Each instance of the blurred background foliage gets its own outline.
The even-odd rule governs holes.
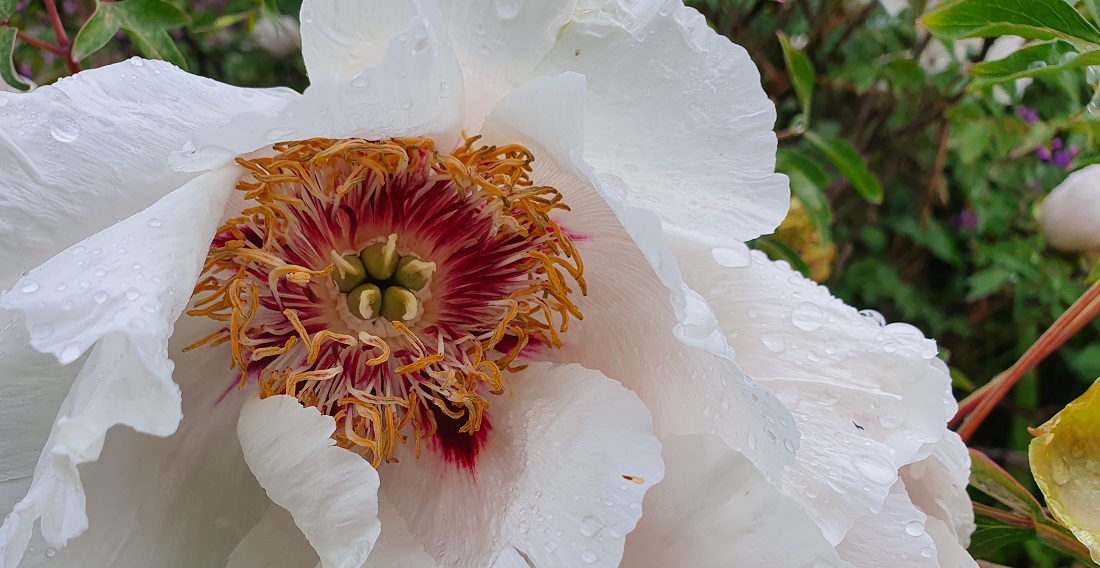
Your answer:
[[[1087,67],[1053,65],[1033,80],[995,82],[1006,70],[977,64],[1011,55],[1023,42],[1012,38],[945,41],[932,36],[918,21],[929,7],[924,0],[787,0],[691,0],[717,31],[745,47],[760,69],[763,85],[778,107],[779,169],[792,179],[792,213],[776,233],[752,244],[825,284],[848,304],[878,309],[888,321],[907,320],[938,339],[960,397],[1005,370],[1098,275],[1096,258],[1052,252],[1039,233],[1036,214],[1045,196],[1072,171],[1099,160],[1100,119],[1089,112],[1096,79]],[[119,2],[64,0],[56,5],[73,49],[59,49],[46,1],[0,0],[0,44],[13,47],[11,66],[1,65],[7,83],[47,84],[77,68],[98,67],[137,55],[166,59],[193,72],[236,85],[306,87],[307,81],[299,49],[296,0],[126,0]],[[971,441],[1035,492],[1027,461],[1028,427],[1043,423],[1100,376],[1100,346],[1095,325],[1088,327],[1022,381]],[[1010,566],[1069,566],[1070,561],[1029,534],[989,543],[977,536],[974,549],[981,557]]]

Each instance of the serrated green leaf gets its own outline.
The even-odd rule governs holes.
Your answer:
[[[1082,53],[1078,53],[1072,45],[1062,40],[1023,48],[1001,60],[983,62],[973,66],[969,72],[976,78],[971,87],[981,87],[1028,77],[1037,77],[1051,74],[1066,70],[1081,68],[1093,65],[1100,65],[1100,50]]]
[[[18,0],[0,0],[0,21],[7,21],[16,11]]]
[[[112,4],[112,10],[122,22],[125,28],[136,30],[160,30],[177,28],[189,23],[190,19],[188,15],[170,3],[162,0],[126,0]]]
[[[784,60],[787,68],[789,77],[803,112],[808,121],[812,104],[812,97],[814,88],[815,72],[811,62],[803,52],[791,45],[788,37],[783,32],[776,32],[782,47]]]
[[[783,243],[776,240],[765,237],[760,237],[754,241],[753,245],[756,249],[764,252],[770,258],[774,260],[783,260],[789,263],[791,267],[799,272],[807,278],[810,278],[811,271],[808,266],[795,251]]]
[[[828,183],[828,178],[823,169],[815,162],[801,155],[786,149],[780,149],[777,154],[776,171],[788,176],[792,193],[802,205],[820,238],[821,244],[825,246],[832,242],[831,234],[832,212],[824,191]]]
[[[75,61],[79,61],[91,55],[104,47],[114,36],[119,30],[119,21],[112,14],[112,5],[97,1],[96,10],[80,29],[73,43],[72,56]]]
[[[148,58],[165,60],[185,70],[187,69],[186,60],[176,46],[173,39],[169,35],[167,31],[161,30],[145,33],[132,30],[127,30],[128,35],[142,53]]]
[[[1012,509],[1026,515],[1030,518],[1036,520],[1045,518],[1040,504],[1021,484],[1006,471],[980,451],[969,449],[972,462],[970,484],[974,487]]]
[[[1048,40],[1058,38],[1070,39],[1096,44],[1100,43],[1100,32],[1064,0],[954,0],[943,3],[920,20],[936,35],[950,39],[959,39],[969,37],[996,37],[1004,35],[1016,35],[1029,39]]]
[[[7,85],[20,90],[27,90],[28,86],[22,81],[16,69],[12,58],[17,32],[15,27],[0,27],[0,76]]]
[[[823,152],[832,162],[846,179],[850,182],[857,193],[869,202],[879,204],[883,202],[883,191],[880,182],[869,170],[865,161],[851,144],[841,139],[827,138],[813,132],[807,132],[802,136]]]

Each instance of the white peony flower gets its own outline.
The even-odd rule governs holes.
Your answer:
[[[749,256],[741,243],[775,227],[789,199],[784,178],[774,174],[774,111],[745,52],[709,30],[699,14],[677,2],[595,3],[346,2],[315,0],[302,5],[302,45],[312,84],[305,93],[235,88],[140,59],[82,73],[27,94],[0,97],[0,267],[0,422],[0,509],[11,511],[0,528],[0,567],[389,566],[880,566],[887,556],[921,566],[960,552],[969,530],[956,474],[967,466],[944,442],[952,401],[934,345],[910,328],[879,328],[779,264]],[[806,324],[803,301],[817,308],[818,325]],[[746,378],[734,360],[739,363],[780,397]]]
[[[1043,202],[1038,218],[1042,234],[1052,248],[1068,252],[1100,252],[1100,165],[1090,165],[1069,175],[1059,186],[1055,188]]]

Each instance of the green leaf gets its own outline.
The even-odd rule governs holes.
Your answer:
[[[188,15],[170,3],[163,0],[125,0],[121,2],[114,2],[111,6],[123,23],[123,27],[132,30],[161,30],[178,28],[190,22]]]
[[[765,237],[761,237],[752,242],[755,249],[763,251],[770,258],[774,260],[783,260],[789,263],[791,267],[799,272],[807,278],[810,278],[811,270],[796,252],[781,242]]]
[[[79,61],[91,55],[104,47],[114,36],[119,31],[120,25],[117,18],[112,15],[111,4],[97,3],[95,11],[80,29],[73,43],[72,56],[75,61]]]
[[[1100,64],[1100,51],[1094,51],[1078,54],[1073,45],[1063,41],[1056,41],[1023,48],[1003,59],[983,62],[973,66],[969,72],[976,78],[971,87],[981,87],[1028,77],[1036,77],[1053,74],[1061,71],[1086,67]]]
[[[789,77],[803,112],[808,121],[812,104],[812,97],[814,88],[815,72],[811,62],[803,52],[791,45],[788,37],[783,32],[776,32],[782,47],[784,60],[787,68]]]
[[[1005,546],[1026,540],[1032,537],[1034,533],[1032,529],[1003,525],[984,525],[978,527],[971,538],[971,544],[967,551],[976,558],[988,557]]]
[[[828,183],[828,177],[820,166],[815,162],[790,150],[780,149],[777,154],[776,171],[787,175],[790,181],[791,191],[801,203],[820,238],[822,246],[826,246],[832,241],[831,236],[832,212],[824,191]]]
[[[972,301],[983,298],[998,291],[1004,287],[1009,280],[1011,273],[998,266],[994,266],[989,268],[982,270],[970,276],[967,280],[970,290],[966,297],[967,301]]]
[[[820,149],[833,163],[844,177],[848,179],[857,193],[869,202],[879,204],[883,202],[883,192],[880,182],[868,169],[866,163],[853,146],[841,139],[827,138],[813,132],[806,132],[803,137]]]
[[[7,21],[16,11],[18,0],[0,0],[0,21]]]
[[[969,449],[972,465],[970,480],[970,485],[985,493],[1015,511],[1022,513],[1035,520],[1044,519],[1043,509],[1036,499],[1014,478],[1006,471],[980,451]]]
[[[185,70],[187,69],[186,60],[176,46],[168,32],[164,30],[157,30],[150,33],[128,30],[128,34],[143,54],[150,59],[161,59],[169,62]]]
[[[28,86],[21,80],[12,58],[17,32],[15,27],[0,27],[0,76],[7,85],[22,90],[27,90]]]
[[[1058,38],[1073,39],[1095,44],[1100,43],[1100,32],[1064,0],[953,0],[942,4],[922,18],[922,23],[938,36],[950,39],[959,39],[969,37],[995,37],[1005,35],[1017,35],[1025,38],[1046,40]]]

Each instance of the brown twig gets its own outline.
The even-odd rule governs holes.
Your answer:
[[[56,45],[46,42],[21,30],[17,32],[17,38],[27,44],[54,54],[60,56],[65,57],[65,50]]]
[[[46,7],[58,44],[56,47],[61,50],[61,54],[70,73],[77,73],[81,71],[79,64],[72,58],[72,45],[64,29],[60,14],[54,0],[44,0]]]

